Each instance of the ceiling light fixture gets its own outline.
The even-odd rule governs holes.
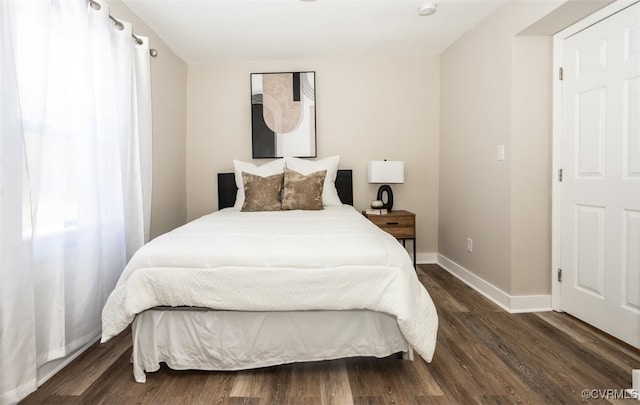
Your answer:
[[[435,2],[431,2],[431,1],[423,4],[419,9],[419,15],[422,16],[429,16],[434,14],[437,10],[437,5],[439,5]]]

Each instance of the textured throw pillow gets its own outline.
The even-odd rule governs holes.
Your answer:
[[[282,210],[323,210],[322,194],[324,182],[326,175],[326,170],[311,173],[307,176],[284,167],[284,182],[282,198]]]
[[[283,173],[284,163],[284,159],[277,159],[259,166],[252,163],[237,160],[233,160],[234,169],[236,186],[238,188],[236,196],[236,200],[234,206],[235,208],[239,209],[243,206],[245,197],[242,173],[243,172],[264,177],[276,174]]]
[[[311,160],[292,157],[285,157],[286,167],[305,175],[318,171],[326,170],[326,174],[324,182],[323,193],[322,198],[324,206],[339,205],[343,205],[338,195],[335,184],[340,157],[338,155],[316,160]]]
[[[242,172],[245,198],[242,206],[241,211],[276,211],[281,210],[281,198],[283,183],[283,174],[276,174],[271,176],[265,177]]]

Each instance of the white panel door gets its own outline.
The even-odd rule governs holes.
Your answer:
[[[562,85],[561,163],[563,178],[559,186],[560,262],[562,277],[560,292],[561,309],[640,349],[640,2],[564,40],[562,47],[563,80]]]

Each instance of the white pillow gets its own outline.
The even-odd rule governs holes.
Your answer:
[[[259,166],[249,162],[245,162],[233,159],[236,186],[238,188],[236,196],[236,200],[234,206],[236,208],[241,209],[244,203],[245,197],[242,172],[265,177],[285,172],[284,171],[284,159],[280,158],[269,162]]]
[[[333,156],[318,160],[310,160],[292,157],[285,157],[287,169],[288,168],[305,175],[318,171],[325,170],[327,171],[323,186],[322,199],[324,206],[343,205],[339,197],[335,186],[335,182],[339,163],[339,155]]]

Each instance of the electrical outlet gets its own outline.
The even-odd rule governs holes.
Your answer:
[[[467,245],[466,249],[468,253],[472,253],[473,249],[473,240],[471,238],[467,238]]]

